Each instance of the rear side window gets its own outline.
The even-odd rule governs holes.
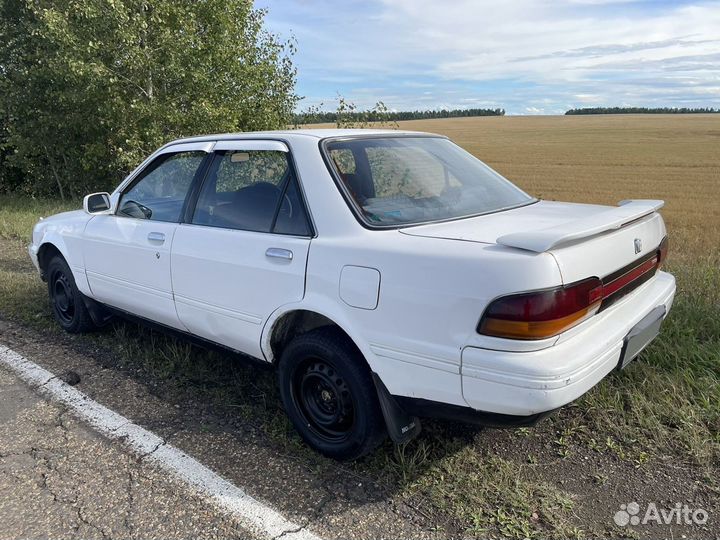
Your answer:
[[[201,151],[172,153],[161,155],[145,168],[127,191],[122,195],[116,215],[141,219],[170,222],[179,222],[182,209],[193,179],[207,154]]]
[[[216,155],[201,189],[192,222],[193,224],[232,229],[306,236],[310,233],[306,212],[300,196],[295,175],[289,161],[287,153],[278,151],[223,151]]]

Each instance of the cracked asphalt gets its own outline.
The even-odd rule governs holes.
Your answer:
[[[0,494],[0,538],[220,538],[253,538],[252,534],[215,509],[213,505],[155,466],[134,457],[116,445],[108,441],[74,418],[65,407],[45,400],[4,368],[0,368]]]
[[[378,482],[341,464],[334,465],[311,453],[296,455],[281,451],[252,425],[239,421],[227,424],[191,392],[169,395],[159,392],[153,383],[117,369],[103,351],[89,350],[70,335],[59,339],[0,318],[1,342],[54,374],[65,378],[70,370],[80,375],[76,389],[178,448],[299,526],[325,538],[442,538],[435,521]],[[96,433],[59,406],[48,402],[5,370],[0,391],[0,538],[52,537],[57,538],[252,538],[251,533],[207,501],[145,460],[138,460],[128,450]]]

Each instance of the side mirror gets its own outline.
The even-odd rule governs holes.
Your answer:
[[[99,214],[107,211],[111,209],[110,195],[106,192],[100,192],[86,195],[83,200],[83,207],[84,211],[90,214]]]

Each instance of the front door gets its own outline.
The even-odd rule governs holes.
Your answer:
[[[192,218],[178,227],[174,238],[171,257],[173,286],[178,317],[192,333],[262,359],[260,341],[263,324],[274,310],[284,304],[301,300],[304,296],[305,270],[311,234],[311,227],[286,145],[276,141],[220,141],[215,148],[216,152],[200,191]]]
[[[88,281],[94,298],[109,305],[172,327],[184,329],[177,316],[173,299],[170,269],[172,243],[193,182],[208,154],[206,144],[194,149],[183,144],[183,151],[173,151],[171,146],[147,165],[122,192],[115,214],[94,216],[85,229],[85,263]]]

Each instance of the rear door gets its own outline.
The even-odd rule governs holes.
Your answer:
[[[173,288],[178,316],[184,325],[194,334],[261,358],[260,340],[263,322],[281,305],[301,300],[304,296],[306,263],[312,230],[287,145],[278,141],[249,141],[220,141],[187,221],[179,226],[175,234],[171,256]]]
[[[154,158],[123,190],[115,214],[94,216],[89,222],[84,233],[85,263],[88,280],[94,299],[131,313],[176,328],[184,329],[177,316],[173,299],[170,269],[170,249],[193,182],[198,181],[213,143],[191,143],[167,148]]]

